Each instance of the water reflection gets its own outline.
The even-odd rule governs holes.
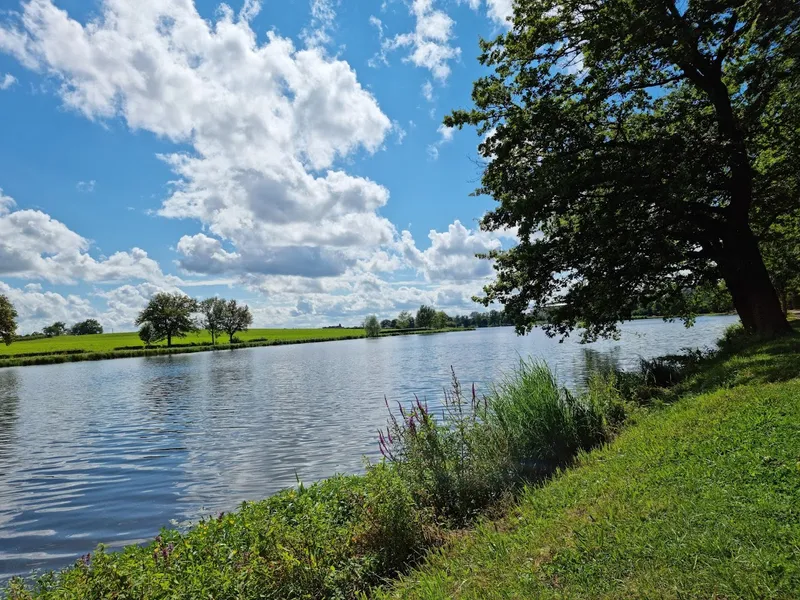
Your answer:
[[[508,328],[439,335],[351,341],[0,370],[0,579],[36,568],[60,567],[102,542],[114,547],[152,537],[163,526],[196,520],[206,514],[234,508],[241,500],[261,498],[301,479],[308,482],[338,472],[359,472],[363,455],[377,456],[375,431],[385,423],[384,393],[391,400],[408,401],[416,392],[437,410],[452,365],[466,387],[474,382],[482,393],[503,370],[513,369],[524,356],[545,359],[566,386],[581,387],[592,368],[629,368],[648,357],[711,343],[733,319],[708,317],[691,329],[655,321],[640,321],[624,326],[622,339],[583,346],[570,339],[561,345],[538,331],[520,339]]]

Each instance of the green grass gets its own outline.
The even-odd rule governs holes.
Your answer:
[[[57,337],[15,341],[10,346],[0,345],[0,368],[4,367],[84,361],[186,353],[247,347],[330,341],[365,338],[364,329],[330,329],[255,329],[237,333],[236,338],[240,343],[229,345],[227,336],[218,337],[217,347],[211,347],[211,336],[205,331],[190,334],[183,338],[174,338],[172,347],[168,348],[165,340],[147,349],[135,332],[77,336],[66,335]],[[459,329],[386,331],[381,332],[381,338],[395,335],[430,334],[469,330]]]
[[[74,336],[69,335],[31,340],[18,340],[8,346],[0,345],[0,358],[29,353],[45,353],[57,351],[81,349],[90,352],[108,352],[120,347],[138,346],[144,347],[136,332],[110,333],[96,335]],[[348,337],[363,337],[364,333],[359,329],[340,329],[252,329],[236,335],[243,343],[258,339],[289,341],[296,341],[308,339],[340,339]],[[211,343],[211,337],[205,330],[172,340],[174,344]],[[219,338],[218,342],[227,343],[229,338],[225,334]],[[157,344],[166,348],[166,340]]]
[[[527,487],[513,512],[501,520],[483,522],[473,533],[460,537],[429,557],[427,563],[375,597],[425,599],[472,598],[796,598],[800,585],[800,379],[800,339],[795,337],[738,349],[735,354],[722,354],[702,364],[674,393],[684,395],[679,401],[663,409],[646,413],[607,447],[582,456],[578,463],[545,485]]]

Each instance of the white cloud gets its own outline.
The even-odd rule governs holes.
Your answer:
[[[157,262],[150,258],[144,250],[134,248],[127,252],[118,252],[100,261],[89,255],[90,242],[44,212],[30,209],[16,210],[14,201],[0,191],[0,276],[42,280],[61,283],[116,281],[135,279],[164,282],[177,280],[163,274]]]
[[[428,102],[434,102],[434,97],[433,86],[431,81],[426,81],[421,88],[423,96]]]
[[[436,80],[443,82],[448,78],[451,72],[450,61],[460,59],[461,49],[450,44],[454,35],[453,30],[455,23],[445,12],[434,8],[433,4],[434,0],[413,0],[411,7],[411,14],[415,17],[415,31],[396,35],[391,38],[382,39],[381,55],[385,61],[386,52],[404,48],[408,49],[409,53],[404,60],[410,62],[416,66],[428,69]]]
[[[13,75],[7,73],[0,78],[0,90],[6,90],[10,88],[14,84],[18,81]]]
[[[513,16],[513,6],[514,0],[485,0],[486,14],[494,24],[510,29],[511,23],[509,19]],[[461,4],[467,4],[471,9],[476,11],[480,10],[483,4],[482,0],[457,0]]]
[[[336,12],[335,6],[338,5],[338,1],[330,0],[311,0],[311,12],[312,20],[310,26],[301,33],[301,37],[308,47],[319,47],[327,45],[332,41],[330,35],[335,26]]]
[[[76,185],[76,189],[81,192],[89,193],[93,192],[95,188],[96,182],[95,180],[91,180],[87,181],[79,181]]]
[[[395,236],[394,227],[376,211],[388,201],[388,191],[375,182],[334,169],[334,163],[359,151],[377,152],[393,126],[372,95],[361,86],[349,65],[316,48],[296,49],[291,41],[270,32],[260,44],[246,17],[252,16],[259,3],[249,2],[238,17],[223,4],[214,23],[202,19],[191,2],[103,0],[99,18],[83,26],[47,0],[31,0],[24,4],[17,26],[0,26],[0,49],[15,55],[23,64],[60,80],[59,93],[65,105],[92,119],[123,118],[131,129],[144,129],[174,141],[189,144],[193,151],[162,156],[179,178],[158,214],[169,217],[196,219],[206,227],[205,235],[234,246],[231,264],[237,272],[264,259],[280,273],[292,267],[283,258],[294,253],[297,273],[306,274],[322,256],[330,268],[319,273],[338,272]],[[333,2],[313,2],[312,21],[321,27],[333,19]],[[186,265],[198,270],[201,264],[186,256]],[[197,247],[184,243],[182,249],[195,252]]]
[[[482,279],[492,274],[491,261],[477,258],[476,254],[488,253],[493,250],[500,250],[503,246],[501,239],[514,239],[514,233],[510,231],[490,232],[466,229],[458,219],[444,232],[430,231],[428,237],[431,243],[430,247],[423,252],[418,249],[409,231],[403,231],[400,243],[403,255],[407,262],[424,275],[427,281],[458,281],[462,282]]]
[[[440,137],[437,141],[427,147],[428,154],[431,160],[436,160],[438,159],[441,146],[452,141],[455,132],[455,128],[449,128],[444,125],[440,125],[437,131]]]

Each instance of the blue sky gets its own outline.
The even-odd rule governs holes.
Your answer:
[[[513,243],[512,234],[479,232],[476,221],[493,203],[490,198],[470,196],[480,177],[476,131],[444,131],[440,122],[450,109],[468,106],[473,80],[481,74],[477,39],[502,33],[511,0],[401,0],[342,2],[331,0],[238,1],[227,5],[207,1],[115,0],[11,0],[0,11],[0,289],[18,308],[22,332],[32,331],[55,320],[100,319],[108,329],[132,329],[134,317],[154,292],[179,290],[196,297],[216,295],[239,298],[252,306],[257,326],[299,326],[357,322],[371,312],[383,318],[428,302],[452,313],[476,310],[470,299],[492,273],[489,265],[473,254]]]

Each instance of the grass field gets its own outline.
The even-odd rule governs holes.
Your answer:
[[[66,335],[50,338],[27,340],[17,340],[9,346],[0,345],[0,357],[34,353],[61,352],[68,350],[84,350],[90,352],[108,352],[120,347],[144,346],[135,332],[77,336]],[[339,339],[347,337],[364,337],[364,332],[360,329],[340,329],[254,329],[237,333],[236,337],[243,342],[270,340],[293,341],[312,339]],[[211,337],[206,330],[188,335],[184,338],[175,338],[172,344],[211,343]],[[218,338],[218,343],[228,343],[227,334]],[[158,346],[166,346],[166,340],[158,344]]]
[[[167,347],[165,340],[152,347],[145,347],[136,332],[78,336],[67,335],[58,337],[16,341],[9,346],[0,345],[0,368],[7,367],[52,364],[72,362],[200,352],[248,347],[331,341],[364,338],[364,329],[336,329],[254,329],[236,334],[237,342],[233,345],[228,344],[228,336],[218,338],[216,346],[211,346],[210,334],[204,331],[173,339],[173,347]],[[433,330],[424,329],[386,330],[380,333],[382,337],[399,335],[432,334],[465,330],[464,328]]]
[[[379,598],[445,599],[454,598],[725,598],[797,598],[800,584],[800,378],[800,340],[797,336],[723,355],[676,391],[685,397],[669,407],[648,414],[607,447],[584,456],[577,465],[545,485],[527,488],[513,513],[498,521],[486,521],[472,534],[458,536],[452,544],[430,555],[426,563],[392,588],[377,594]]]

